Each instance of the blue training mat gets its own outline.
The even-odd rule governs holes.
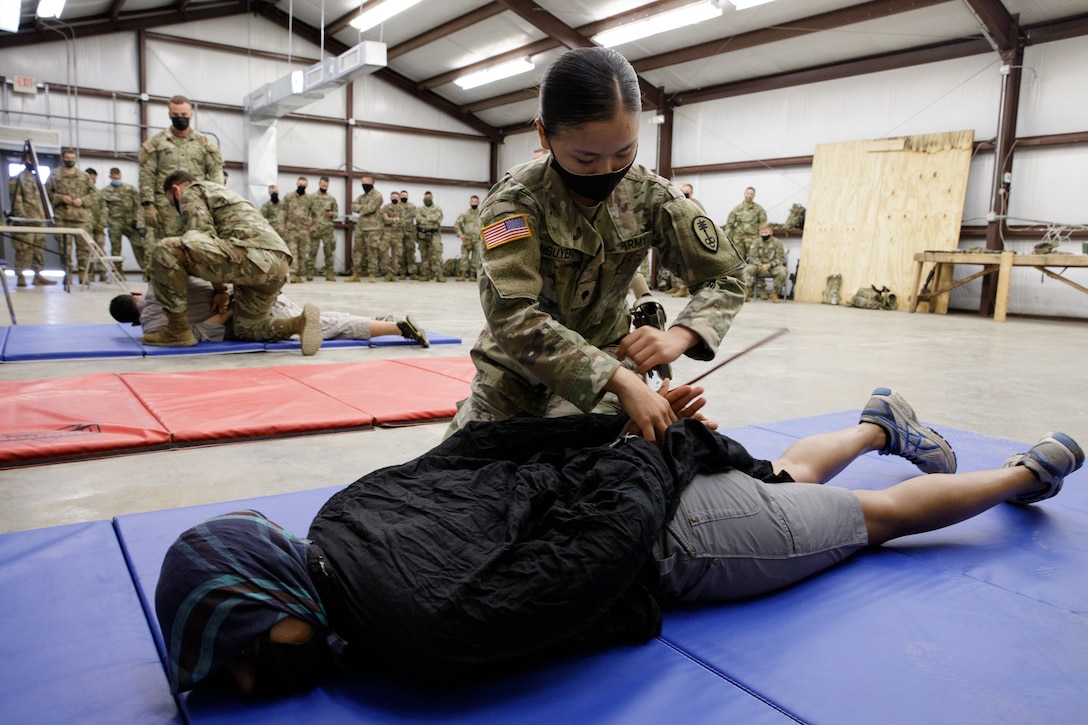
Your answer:
[[[559,662],[478,685],[436,690],[383,679],[346,676],[301,695],[272,702],[252,702],[219,692],[193,692],[178,698],[189,723],[233,723],[241,720],[266,723],[446,723],[556,723],[717,722],[723,712],[743,723],[788,723],[792,719],[657,640],[638,647],[626,647]],[[161,652],[162,641],[151,606],[165,550],[183,530],[209,517],[251,507],[303,537],[319,508],[338,488],[330,488],[240,501],[118,517],[115,522]]]
[[[133,340],[126,328],[131,326],[114,323],[97,324],[19,325],[9,328],[3,347],[3,362],[96,358],[140,357],[144,354],[138,342]]]
[[[112,525],[108,520],[0,535],[0,721],[7,723],[180,723],[178,714]]]

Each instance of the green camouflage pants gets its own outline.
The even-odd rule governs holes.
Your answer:
[[[234,288],[232,302],[235,339],[250,341],[274,341],[285,337],[274,329],[271,311],[279,293],[287,280],[289,267],[287,255],[277,251],[238,246],[192,229],[182,236],[163,239],[153,251],[148,269],[152,289],[166,312],[181,313],[187,310],[188,277],[193,276],[213,283],[232,284]]]
[[[110,243],[109,256],[123,256],[123,238],[127,237],[133,250],[136,261],[140,269],[144,269],[146,261],[146,252],[144,241],[139,235],[139,231],[134,223],[124,226],[119,223],[110,223],[109,234]]]
[[[315,232],[311,239],[308,255],[306,259],[306,274],[311,275],[315,272],[318,252],[323,249],[324,255],[324,261],[326,269],[331,271],[335,269],[335,238],[332,226]]]
[[[420,267],[416,260],[417,248],[415,227],[411,226],[404,232],[402,253],[404,264],[404,270],[406,275],[419,275]]]
[[[362,229],[357,227],[354,234],[354,238],[352,248],[352,259],[353,273],[357,275],[362,275],[367,274],[369,267],[369,253],[372,236],[380,239],[381,229]]]
[[[421,274],[424,279],[431,277],[444,277],[444,270],[442,264],[442,250],[441,235],[438,230],[429,231],[417,230],[417,238],[421,262]]]
[[[773,275],[773,279],[774,289],[781,293],[784,289],[788,275],[786,267],[782,265],[774,265],[769,268],[768,274]],[[755,285],[756,277],[759,267],[755,264],[748,264],[745,268],[745,275],[749,286]]]
[[[290,264],[290,274],[305,274],[306,261],[309,256],[311,243],[309,231],[305,228],[286,227],[283,237],[293,258]]]
[[[468,277],[475,278],[477,274],[477,268],[478,250],[481,240],[477,239],[469,239],[461,243],[460,274]]]
[[[384,275],[390,272],[399,275],[403,275],[403,230],[399,227],[385,226],[377,249],[370,247],[369,275]]]
[[[15,253],[15,270],[17,277],[25,270],[30,269],[36,273],[41,271],[44,267],[44,250],[47,238],[42,234],[17,234],[12,236],[12,241]]]

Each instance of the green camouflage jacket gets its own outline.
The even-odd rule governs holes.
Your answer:
[[[382,195],[376,188],[372,188],[370,191],[355,198],[352,204],[352,212],[360,216],[355,226],[359,229],[372,231],[381,229],[382,223],[380,213],[382,206]]]
[[[440,206],[436,204],[429,207],[422,205],[416,208],[414,217],[416,226],[418,232],[430,234],[439,231],[444,214]]]
[[[338,213],[338,204],[334,196],[327,192],[323,193],[319,192],[313,195],[311,201],[316,218],[314,231],[323,233],[332,229],[334,225],[333,219]],[[325,212],[332,212],[331,217]]]
[[[196,182],[187,187],[180,197],[181,227],[183,231],[198,231],[213,237],[217,237],[237,246],[279,251],[291,258],[287,245],[252,204],[241,196],[220,184],[209,182]]]
[[[471,242],[478,241],[480,237],[480,214],[479,210],[470,208],[459,215],[455,223],[454,227],[457,234],[465,237],[466,241]]]
[[[123,183],[119,186],[108,185],[99,192],[106,202],[108,209],[108,217],[110,225],[125,226],[135,225],[138,229],[144,227],[143,215],[141,211],[139,195],[137,189],[131,184]]]
[[[99,210],[99,197],[90,176],[77,167],[72,173],[66,173],[58,167],[49,177],[45,185],[56,219],[61,223],[94,224]],[[61,200],[63,196],[81,200],[81,207],[66,203]]]
[[[750,241],[753,237],[758,238],[760,228],[767,223],[767,216],[765,210],[760,205],[753,202],[749,204],[742,202],[731,211],[723,228],[727,235],[736,240],[743,239]]]
[[[767,264],[771,267],[786,264],[786,254],[783,243],[773,236],[765,241],[758,235],[749,247],[748,254],[749,263],[758,266]]]
[[[473,351],[483,384],[501,388],[506,377],[519,378],[522,390],[544,397],[541,385],[585,411],[592,410],[621,361],[599,348],[618,342],[629,330],[628,293],[631,282],[651,247],[657,251],[660,264],[687,282],[694,296],[672,323],[692,330],[700,341],[685,353],[698,360],[711,360],[743,301],[743,256],[700,209],[668,182],[640,165],[634,165],[610,197],[592,211],[592,223],[568,195],[559,175],[549,167],[549,156],[513,168],[492,190],[480,209],[482,266],[481,301],[487,323]]]
[[[308,232],[313,229],[316,219],[312,196],[308,194],[300,195],[296,192],[291,192],[282,197],[280,201],[280,221],[286,232],[304,231]]]
[[[279,203],[274,203],[270,200],[265,202],[260,211],[262,215],[275,230],[282,226],[281,211],[281,207]]]
[[[44,219],[44,210],[40,194],[37,185],[37,176],[29,171],[24,169],[17,177],[12,193],[12,216],[30,219]]]
[[[161,187],[167,176],[178,169],[186,169],[199,180],[211,181],[217,184],[223,184],[223,161],[219,148],[207,137],[194,129],[185,137],[176,136],[169,127],[143,143],[139,155],[140,172],[139,177],[140,200],[145,201],[165,203],[165,196]]]

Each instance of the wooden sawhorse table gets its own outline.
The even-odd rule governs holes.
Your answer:
[[[914,313],[920,301],[930,302],[930,312],[946,313],[948,306],[948,293],[953,289],[982,276],[996,272],[998,276],[997,289],[993,318],[996,323],[1006,319],[1009,298],[1012,266],[1028,266],[1038,269],[1049,277],[1061,281],[1086,294],[1088,289],[1052,271],[1047,267],[1088,267],[1088,255],[1058,254],[1018,254],[1007,251],[982,252],[928,251],[915,254],[914,258],[916,265],[913,288],[910,298],[909,312]],[[957,281],[952,282],[953,270],[956,264],[982,265],[981,271]],[[923,268],[926,263],[934,264],[933,292],[921,293]]]

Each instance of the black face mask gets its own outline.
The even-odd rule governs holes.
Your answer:
[[[362,188],[364,192],[364,193],[368,193],[375,187],[371,184],[362,184]]]
[[[278,204],[279,199],[279,195],[278,192],[277,192],[270,194],[270,199],[273,204]]]
[[[689,199],[691,198],[691,194],[687,192],[684,192],[684,194],[685,198]]]
[[[319,188],[319,193],[323,194],[327,194],[327,188]]]
[[[327,641],[327,632],[316,627],[307,640],[294,644],[270,641],[270,630],[266,630],[260,638],[254,665],[254,694],[260,697],[276,697],[311,689],[335,669],[335,659]]]
[[[399,202],[399,198],[392,198],[391,201],[392,204],[398,204]]]
[[[307,187],[305,186],[298,186],[296,190],[297,194],[301,196],[305,194],[306,192]]]
[[[553,153],[550,165],[560,176],[568,190],[595,203],[601,203],[607,198],[624,177],[633,164],[634,158],[625,168],[610,173],[586,175],[575,174],[560,166]]]
[[[34,169],[34,164],[32,163],[25,163],[24,165],[26,170],[31,171],[35,170]]]
[[[471,209],[475,210],[478,208],[478,204],[471,204],[470,207]]]
[[[179,131],[184,131],[189,128],[190,120],[188,117],[172,117],[171,122],[174,128]]]
[[[761,239],[764,241],[766,241],[770,239],[772,235],[760,235]]]

